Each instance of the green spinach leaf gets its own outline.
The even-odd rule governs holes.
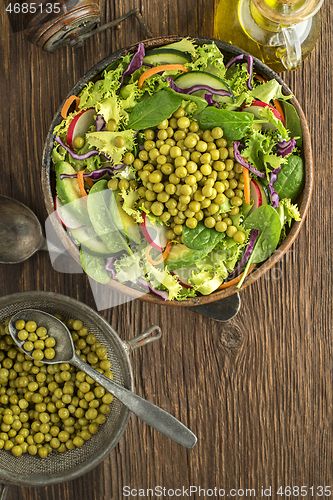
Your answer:
[[[292,137],[299,137],[296,140],[296,146],[301,148],[303,143],[303,137],[300,119],[294,106],[290,103],[285,101],[281,103],[285,116],[286,127],[290,132]]]
[[[277,178],[274,184],[274,188],[280,199],[288,198],[294,201],[298,197],[301,192],[303,187],[305,174],[303,161],[301,157],[294,155],[289,155],[286,163],[282,164],[280,172],[277,174]]]
[[[144,129],[156,126],[164,120],[170,117],[174,111],[178,109],[181,104],[182,98],[179,94],[173,93],[168,90],[164,89],[152,95],[135,105],[129,117],[128,128],[136,130]]]
[[[200,113],[206,108],[208,104],[206,100],[204,98],[190,94],[184,94],[178,93],[175,91],[171,89],[167,89],[168,91],[173,93],[181,98],[182,101],[190,101],[196,104],[197,108],[196,109],[196,113],[194,114],[198,114]]]
[[[225,233],[220,233],[214,230],[215,229],[206,228],[202,222],[199,222],[195,228],[191,229],[184,225],[183,234],[183,242],[188,248],[193,249],[201,249],[207,247],[214,248],[217,243],[223,238],[225,237]]]
[[[203,110],[199,116],[199,122],[200,128],[204,130],[208,129],[210,130],[218,126],[223,129],[223,137],[228,141],[232,141],[239,140],[244,137],[245,133],[251,129],[254,119],[254,115],[250,113],[226,110],[224,109],[219,109],[212,107],[210,107]]]
[[[88,253],[81,249],[80,252],[80,256],[82,267],[86,274],[98,283],[105,284],[109,282],[111,278],[111,273],[105,269],[105,258],[95,256]]]
[[[257,229],[260,231],[255,243],[253,250],[250,257],[252,264],[256,263],[260,263],[266,260],[275,250],[279,242],[281,230],[282,228],[280,218],[276,210],[269,205],[262,205],[255,210],[248,216],[244,222],[245,229]]]

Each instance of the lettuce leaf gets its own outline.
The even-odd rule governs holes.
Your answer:
[[[55,144],[52,151],[51,156],[53,163],[55,164],[59,161],[65,161],[66,159],[67,152],[59,143],[55,142],[54,144]]]
[[[121,163],[123,155],[127,150],[132,150],[134,146],[134,142],[135,130],[130,129],[123,131],[111,132],[107,131],[87,133],[86,138],[89,144],[97,149],[101,152],[105,153],[113,160],[115,164]],[[121,136],[125,140],[125,144],[122,148],[115,147],[114,140],[116,136]]]
[[[97,82],[93,83],[92,81],[88,83],[79,95],[80,99],[79,108],[80,111],[93,107],[94,107],[101,101],[103,97],[104,81],[99,79]]]
[[[120,93],[120,103],[122,108],[126,110],[133,108],[141,99],[144,94],[144,91],[139,89],[136,83],[130,83],[132,84],[125,85],[121,88]]]
[[[202,70],[214,74],[220,78],[224,78],[226,71],[225,66],[223,60],[223,56],[217,46],[213,43],[211,44],[204,44],[196,48],[196,54],[193,58],[193,61],[184,65],[190,70]]]
[[[124,202],[122,206],[122,209],[129,215],[139,224],[144,221],[141,212],[137,209],[134,208],[135,204],[139,197],[138,192],[135,190],[131,189],[128,191],[122,188],[121,193],[121,197],[123,198]]]
[[[290,199],[285,198],[281,200],[280,199],[279,206],[283,207],[284,213],[284,224],[288,223],[289,227],[290,227],[292,220],[299,221],[301,220],[301,218],[299,210],[296,204],[292,204]]]
[[[179,291],[177,295],[176,300],[180,301],[185,300],[188,298],[195,297],[197,296],[196,292],[194,288],[187,288],[182,286],[180,291]]]
[[[121,118],[120,112],[120,108],[118,100],[116,96],[114,95],[113,95],[102,101],[96,104],[96,109],[100,115],[102,115],[105,120],[106,123],[111,119],[115,120],[117,127]]]
[[[67,154],[67,160],[70,164],[76,171],[83,170],[87,170],[90,172],[98,169],[102,167],[101,157],[98,155],[91,156],[91,157],[84,160],[77,160],[72,157],[68,152]],[[78,154],[84,154],[88,152],[88,151],[92,149],[87,141],[82,148],[77,151]],[[104,162],[102,166],[111,166],[109,162]]]
[[[95,82],[89,82],[84,88],[79,95],[80,99],[79,109],[81,110],[96,106],[116,94],[121,84],[121,77],[131,59],[132,54],[128,54],[105,69],[102,75],[102,79]]]
[[[274,79],[270,80],[270,81],[257,85],[253,90],[248,93],[254,100],[259,100],[268,104],[273,99],[287,100],[293,97],[292,95],[285,96],[282,92],[282,86]]]
[[[240,64],[242,65],[233,66],[233,70],[236,66],[237,69],[235,70],[227,81],[238,103],[237,98],[241,98],[242,99],[239,105],[244,102],[249,103],[253,101],[250,95],[250,92],[247,86],[247,83],[249,76],[247,63]],[[229,77],[230,69],[227,74],[228,78]]]
[[[250,134],[248,134],[245,140],[245,149],[241,151],[243,157],[247,158],[248,163],[254,166],[258,171],[266,171],[267,176],[271,170],[273,170],[279,167],[281,164],[286,162],[287,160],[281,156],[274,153],[274,149],[277,144],[276,134],[272,133],[264,134],[261,131],[253,129]]]
[[[124,256],[115,261],[114,266],[116,273],[116,280],[121,283],[130,282],[135,283],[138,278],[145,275],[145,271],[142,265],[141,260],[141,256],[140,252],[135,252],[130,255]]]
[[[162,284],[169,293],[168,300],[172,300],[176,299],[178,295],[182,288],[182,285],[178,281],[176,277],[172,275],[166,267],[162,270],[156,266],[152,265],[145,259],[145,265],[150,281],[153,286],[158,287]]]
[[[185,38],[181,40],[181,41],[170,44],[163,46],[164,49],[169,48],[175,50],[179,50],[183,52],[187,52],[191,54],[194,58],[196,55],[196,47],[193,41],[188,38]]]
[[[287,130],[284,126],[281,120],[276,117],[271,109],[267,106],[260,109],[259,114],[261,118],[265,119],[274,126],[277,130],[282,140],[288,141],[290,138],[289,132]]]
[[[214,291],[222,284],[224,280],[221,276],[217,274],[212,271],[202,271],[197,274],[193,276],[189,280],[193,287],[194,291],[201,293],[203,295],[209,295]]]

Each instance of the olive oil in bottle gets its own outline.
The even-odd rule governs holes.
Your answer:
[[[275,71],[293,70],[300,66],[301,62],[312,50],[320,33],[321,23],[320,10],[323,0],[220,0],[215,17],[214,34],[215,38],[223,40],[237,46],[261,60]]]

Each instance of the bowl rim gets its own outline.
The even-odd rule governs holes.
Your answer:
[[[119,292],[123,293],[133,299],[137,298],[146,302],[177,307],[207,304],[227,297],[242,291],[262,276],[277,263],[293,244],[303,224],[309,208],[313,187],[313,167],[311,138],[306,118],[297,98],[293,96],[290,101],[294,106],[300,119],[303,136],[303,156],[306,167],[305,172],[305,182],[303,190],[300,196],[300,205],[301,221],[293,223],[286,239],[267,260],[247,276],[240,290],[236,284],[224,289],[216,291],[209,295],[190,298],[183,301],[163,301],[160,297],[147,293],[143,294],[111,279],[107,285]],[[49,216],[55,211],[53,195],[51,189],[51,154],[54,139],[53,128],[62,121],[60,113],[64,103],[69,96],[78,94],[88,82],[98,77],[103,70],[110,64],[126,54],[135,50],[140,41],[125,48],[120,49],[102,60],[87,72],[71,90],[56,113],[50,126],[43,151],[42,168],[42,186],[46,208]],[[53,218],[52,223],[55,231],[65,247],[78,263],[80,263],[79,250],[67,234],[60,220]],[[194,37],[188,37],[199,44],[210,43],[214,42],[224,55],[229,54],[230,58],[240,54],[250,55],[245,51],[226,42],[212,38]],[[282,85],[285,95],[294,95],[290,89],[277,74],[257,58],[253,57],[254,65],[257,71],[270,79],[275,79]],[[151,38],[141,42],[149,49],[178,41],[188,36],[174,35],[163,37]]]

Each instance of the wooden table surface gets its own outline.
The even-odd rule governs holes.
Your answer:
[[[299,498],[301,493],[278,495],[278,488],[307,486],[307,498],[323,498],[318,487],[333,486],[332,313],[332,140],[333,50],[332,7],[327,0],[322,9],[324,29],[315,49],[298,71],[281,75],[299,100],[307,117],[313,140],[315,182],[312,203],[304,226],[290,254],[264,277],[241,293],[242,307],[237,317],[227,323],[215,322],[185,308],[170,308],[147,304],[137,300],[100,312],[124,340],[132,337],[154,323],[163,328],[163,339],[134,353],[132,359],[137,393],[169,411],[192,429],[198,437],[197,445],[189,451],[172,442],[132,416],[123,438],[108,458],[91,472],[73,481],[45,488],[9,487],[8,500],[60,499],[64,500],[125,499],[125,486],[138,490],[160,486],[166,488],[164,498],[175,498],[166,490],[194,486],[214,490],[224,489],[228,495],[249,497],[246,489],[256,489],[251,498],[262,498],[261,489],[273,488],[271,498]],[[69,91],[87,70],[114,51],[145,38],[135,18],[127,19],[119,29],[112,29],[85,42],[81,49],[64,48],[50,54],[29,43],[20,32],[13,33],[3,1],[0,5],[0,91],[1,101],[0,124],[0,193],[20,200],[31,208],[44,224],[46,217],[40,179],[43,145],[54,114]],[[125,1],[121,2],[101,1],[102,22],[108,22],[138,5],[154,36],[173,34],[211,37],[213,33],[214,0]],[[0,265],[0,295],[33,290],[54,291],[76,298],[94,308],[95,304],[86,276],[82,274],[70,275],[53,271],[47,252],[39,252],[26,262],[15,265]],[[205,498],[197,492],[191,498]]]

